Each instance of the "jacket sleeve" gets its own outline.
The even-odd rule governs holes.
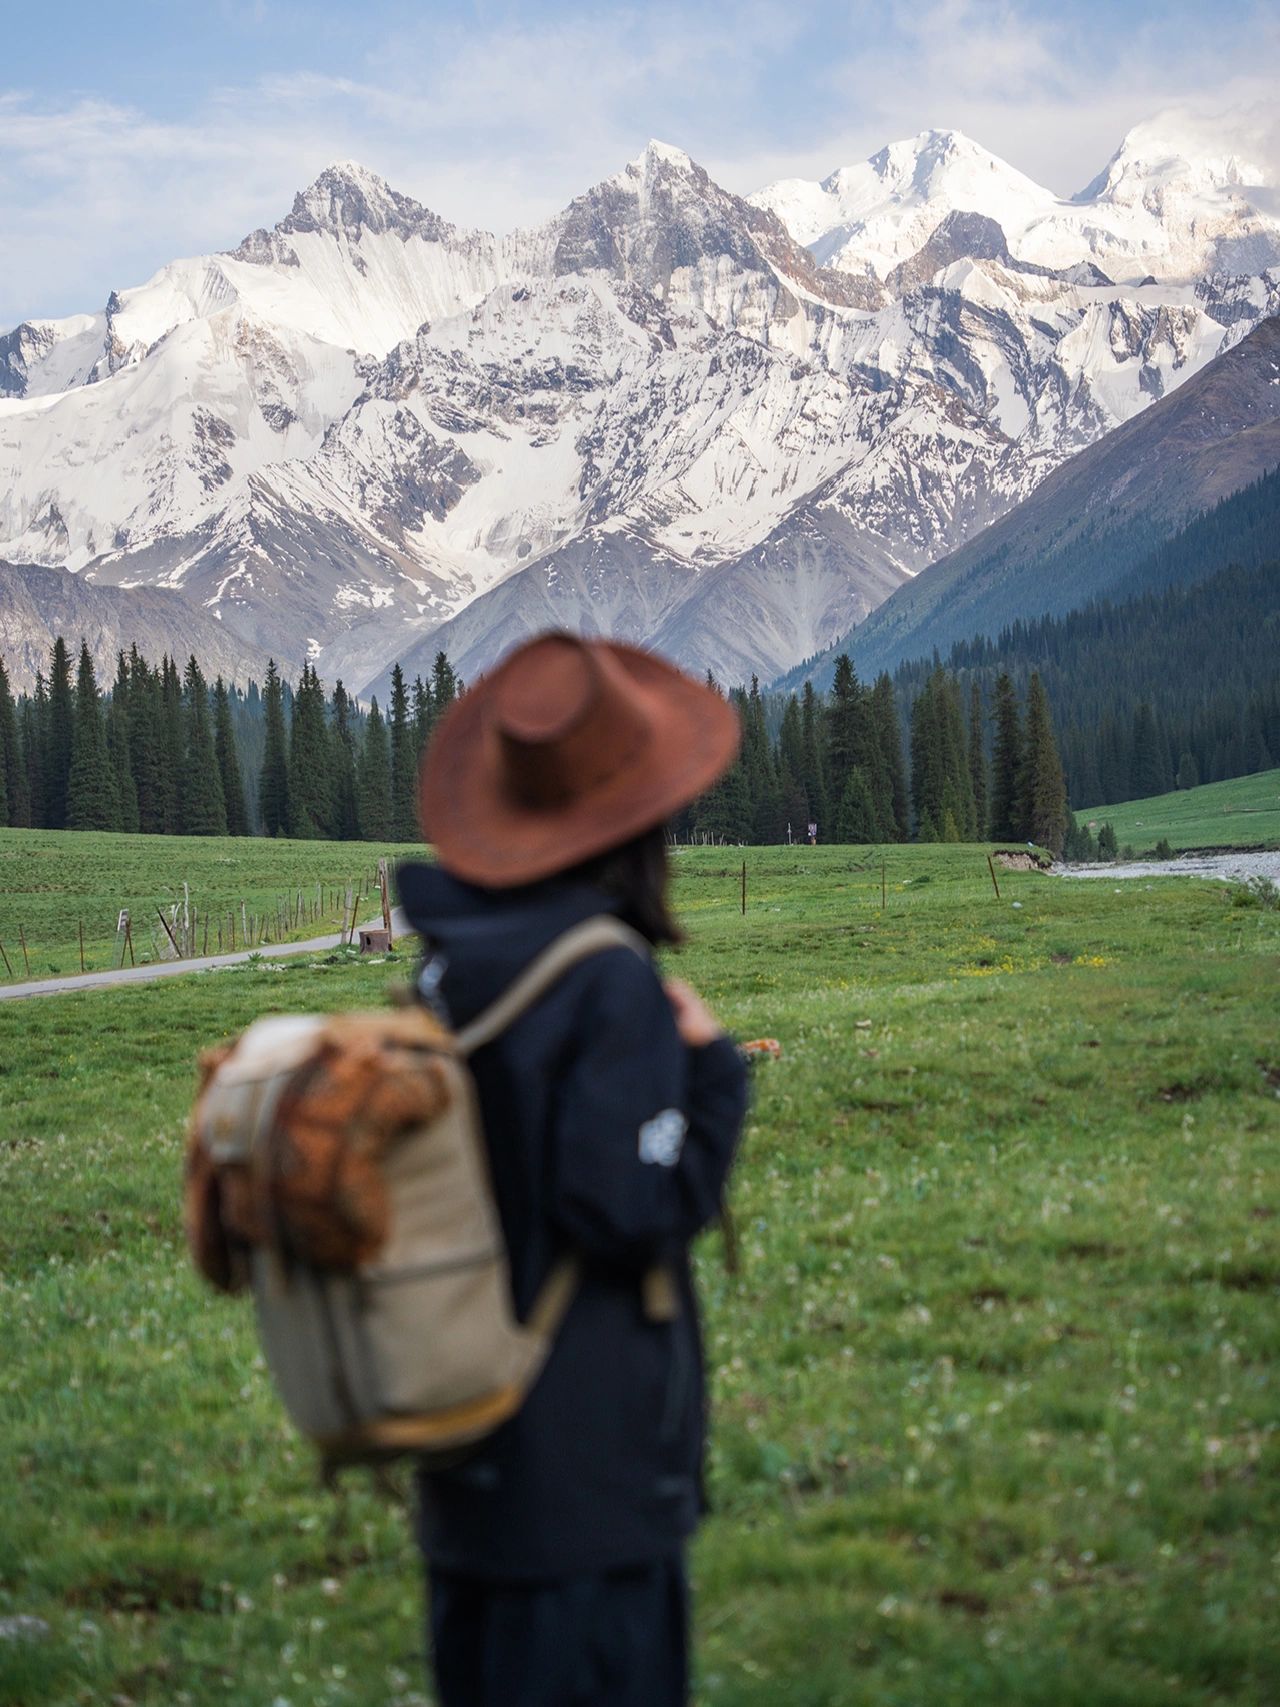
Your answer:
[[[560,1085],[554,1121],[550,1202],[552,1219],[575,1246],[608,1261],[641,1265],[675,1246],[684,1246],[717,1213],[745,1114],[747,1074],[735,1046],[725,1037],[699,1049],[688,1049],[680,1039],[668,1000],[652,967],[626,950],[602,956],[584,998],[582,1040]]]

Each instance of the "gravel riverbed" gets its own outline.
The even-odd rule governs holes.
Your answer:
[[[1056,874],[1070,878],[1109,878],[1120,879],[1185,875],[1214,878],[1226,881],[1244,882],[1261,875],[1280,887],[1280,851],[1243,851],[1231,853],[1188,853],[1169,860],[1128,861],[1102,864],[1060,864],[1053,867]]]

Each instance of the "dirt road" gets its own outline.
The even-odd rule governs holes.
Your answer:
[[[304,941],[270,945],[254,950],[221,955],[151,963],[134,967],[0,985],[0,1001],[115,987],[243,964],[256,957],[273,960],[286,956],[333,951],[342,944],[342,936],[334,934]],[[391,914],[396,941],[410,933],[407,921],[397,908]]]

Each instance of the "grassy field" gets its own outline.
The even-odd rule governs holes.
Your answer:
[[[998,902],[978,848],[890,848],[883,911],[878,857],[833,849],[749,851],[749,913],[739,914],[739,858],[708,849],[678,854],[679,900],[692,940],[676,959],[741,1035],[780,1037],[785,1058],[756,1069],[756,1100],[734,1189],[743,1270],[727,1276],[714,1234],[700,1251],[715,1411],[710,1517],[695,1548],[700,1707],[1156,1707],[1275,1703],[1280,1675],[1280,1404],[1275,1367],[1280,1344],[1280,912],[1208,880],[1073,884],[1035,873],[1003,873]],[[178,1214],[179,1159],[195,1049],[268,1009],[318,1009],[376,1001],[407,964],[333,957],[0,1007],[0,1488],[0,1619],[26,1613],[50,1626],[39,1640],[0,1640],[0,1701],[150,1707],[415,1707],[427,1701],[417,1566],[402,1510],[356,1482],[336,1501],[318,1490],[306,1452],[291,1441],[258,1356],[248,1306],[203,1291],[184,1257]]]
[[[24,933],[32,978],[80,972],[79,926],[83,923],[87,971],[119,964],[123,946],[115,931],[120,909],[130,909],[135,957],[140,961],[157,959],[167,938],[156,912],[184,905],[183,883],[188,885],[187,905],[196,909],[195,952],[230,950],[233,924],[237,948],[244,947],[244,921],[250,922],[253,941],[298,940],[340,931],[347,884],[357,889],[374,881],[380,855],[400,856],[413,850],[369,844],[201,837],[174,838],[106,833],[68,833],[0,829],[0,939],[16,980],[27,975],[18,932]],[[8,976],[0,960],[0,980]]]
[[[1076,815],[1080,822],[1099,826],[1108,820],[1114,825],[1119,845],[1131,844],[1139,853],[1152,850],[1163,837],[1176,849],[1215,847],[1280,847],[1280,768],[1270,771],[1155,797],[1080,810]]]

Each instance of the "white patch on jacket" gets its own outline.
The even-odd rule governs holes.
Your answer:
[[[639,1128],[639,1155],[641,1162],[666,1167],[673,1167],[679,1159],[687,1127],[687,1120],[681,1111],[673,1107],[662,1111]]]

